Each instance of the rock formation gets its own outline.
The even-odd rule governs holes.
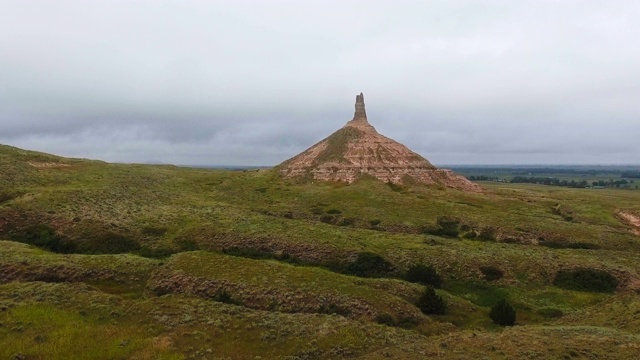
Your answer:
[[[356,96],[355,111],[353,119],[347,122],[345,126],[303,152],[275,167],[284,177],[311,177],[318,180],[353,182],[366,173],[382,181],[400,184],[407,182],[414,182],[443,185],[447,187],[476,192],[482,190],[479,186],[458,175],[453,174],[450,170],[438,169],[426,159],[399,143],[378,133],[376,129],[368,123],[364,101],[364,97],[362,93]]]

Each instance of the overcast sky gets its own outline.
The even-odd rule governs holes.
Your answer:
[[[382,133],[403,143],[436,164],[640,164],[640,1],[451,1],[230,1],[0,0],[0,143],[67,156],[92,158],[118,162],[153,162],[199,165],[275,165],[302,151],[344,125],[353,115],[355,95],[364,91],[369,121]]]

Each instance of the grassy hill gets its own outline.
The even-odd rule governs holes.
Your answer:
[[[0,145],[0,358],[53,358],[233,358],[408,358],[424,357],[461,358],[631,358],[640,351],[639,272],[640,238],[618,213],[640,214],[640,191],[575,189],[523,184],[483,183],[485,193],[466,193],[438,187],[389,185],[366,177],[351,185],[283,179],[271,170],[227,171],[166,166],[111,164],[98,161],[64,158]],[[444,281],[438,293],[449,304],[445,315],[424,315],[416,305],[424,286],[403,280],[405,271],[417,263],[433,267]],[[506,330],[492,323],[488,315],[491,306],[504,297],[517,309],[516,326]]]

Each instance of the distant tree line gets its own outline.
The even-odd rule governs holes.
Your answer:
[[[640,170],[635,168],[629,169],[624,169],[612,167],[596,167],[592,168],[584,167],[577,167],[573,168],[569,167],[528,167],[524,168],[520,167],[483,167],[469,168],[459,167],[461,168],[452,167],[453,170],[462,173],[478,172],[483,173],[491,173],[518,176],[539,176],[548,175],[555,176],[559,175],[580,176],[618,176],[622,178],[640,178]],[[494,180],[497,178],[490,177],[486,177],[489,180]],[[475,178],[483,177],[476,175]]]
[[[621,175],[622,178],[640,178],[640,171],[630,171],[626,172],[622,172]]]
[[[579,188],[585,188],[589,186],[587,180],[576,181],[574,180],[561,180],[557,178],[551,177],[535,177],[515,176],[509,181],[512,183],[527,183],[549,185],[566,187]]]
[[[635,181],[632,180],[629,181],[624,179],[620,180],[613,180],[611,179],[606,181],[602,180],[592,182],[592,186],[613,187],[619,188],[622,187],[629,187],[627,186]]]
[[[515,176],[509,181],[512,183],[527,183],[549,185],[576,188],[586,188],[592,186],[594,187],[621,188],[629,187],[633,180],[630,181],[625,179],[615,180],[614,179],[594,181],[590,183],[586,180],[577,181],[573,180],[562,180],[552,177],[535,177]]]
[[[497,177],[492,177],[481,175],[476,176],[472,175],[467,178],[471,181],[496,181],[500,179]]]

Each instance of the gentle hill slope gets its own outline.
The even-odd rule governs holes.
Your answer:
[[[147,165],[117,164],[64,158],[2,146],[0,150],[0,241],[0,273],[0,358],[24,353],[27,357],[71,358],[77,353],[86,357],[191,358],[195,357],[268,358],[414,358],[423,356],[545,359],[567,357],[625,358],[637,353],[638,329],[640,239],[618,213],[640,213],[640,191],[571,189],[525,185],[483,183],[485,193],[472,193],[444,187],[387,184],[366,176],[352,183],[309,183],[281,177],[276,170],[238,172]],[[403,281],[405,271],[417,263],[432,267],[443,280],[439,293],[449,305],[445,315],[424,315],[415,304],[425,286]],[[517,311],[516,327],[503,331],[488,318],[491,305],[506,297]],[[584,287],[583,278],[602,287]],[[64,341],[71,336],[78,342]]]

